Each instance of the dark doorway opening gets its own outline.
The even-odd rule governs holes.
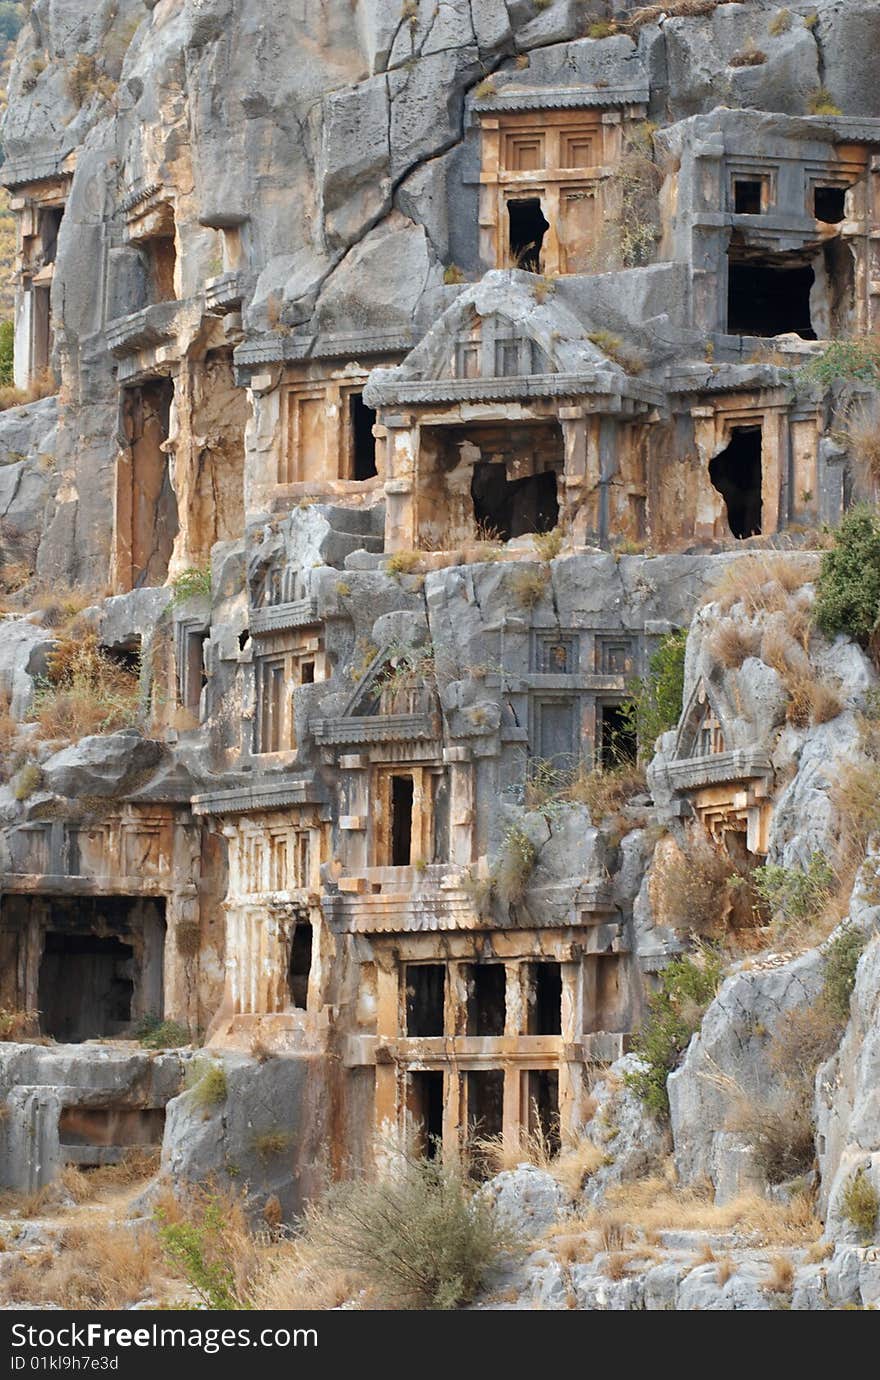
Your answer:
[[[808,264],[780,264],[772,261],[740,258],[731,253],[728,266],[727,331],[731,334],[765,337],[794,333],[805,339],[817,339],[810,316],[810,292],[815,279],[814,269]]]
[[[64,207],[50,207],[40,211],[39,222],[40,238],[43,264],[48,265],[55,262],[57,255],[57,239],[64,213]]]
[[[845,187],[825,186],[816,186],[814,190],[814,214],[816,219],[826,224],[839,224],[845,219],[845,199],[846,191]]]
[[[406,993],[406,1032],[409,1037],[427,1038],[444,1035],[445,979],[445,964],[407,964],[405,971]]]
[[[498,1037],[504,1034],[506,1011],[506,971],[503,963],[478,963],[471,966],[468,973],[467,1034],[482,1037]]]
[[[760,427],[733,427],[729,445],[711,460],[709,468],[710,480],[725,500],[728,524],[734,537],[740,540],[761,533],[762,511],[762,432]]]
[[[412,821],[414,790],[413,777],[406,775],[394,775],[391,779],[391,866],[409,866],[411,862],[412,846]]]
[[[541,249],[549,223],[544,217],[538,197],[507,201],[509,224],[509,250],[512,265],[532,273],[541,273]]]
[[[559,962],[549,961],[530,964],[529,989],[528,1033],[532,1035],[561,1035],[561,1005],[562,989],[561,966]]]
[[[134,948],[117,937],[50,931],[46,934],[39,978],[39,998],[42,1032],[61,1042],[78,1042],[89,1038],[125,1033],[132,1019]]]
[[[442,1148],[443,1116],[443,1072],[431,1070],[412,1071],[408,1076],[409,1088],[409,1110],[413,1121],[416,1140],[413,1152],[430,1159],[437,1157]]]
[[[479,1172],[483,1170],[484,1164],[479,1147],[475,1142],[500,1137],[503,1129],[504,1073],[501,1068],[489,1070],[468,1071],[465,1076],[467,1104],[467,1132],[468,1144],[473,1147],[474,1168]]]
[[[471,488],[475,518],[479,526],[496,534],[499,540],[507,541],[519,535],[552,531],[557,526],[559,515],[556,472],[551,470],[516,480],[508,480],[506,464],[479,461],[474,467]]]
[[[312,959],[313,929],[310,922],[296,922],[291,947],[288,977],[289,992],[294,1008],[307,1009],[308,989]]]
[[[349,415],[351,446],[351,477],[357,481],[362,481],[376,476],[375,441],[372,430],[376,420],[376,411],[365,404],[361,393],[352,393],[349,397]]]
[[[560,1128],[558,1082],[558,1071],[554,1069],[529,1070],[525,1075],[527,1106],[527,1129],[531,1135],[540,1137],[546,1144],[551,1153],[557,1153],[560,1147]]]
[[[621,704],[607,704],[599,707],[599,753],[601,765],[604,770],[612,770],[622,766],[635,764],[638,758],[638,744],[637,731]]]
[[[759,215],[762,211],[762,182],[758,180],[744,180],[736,179],[734,183],[734,209],[736,214]]]

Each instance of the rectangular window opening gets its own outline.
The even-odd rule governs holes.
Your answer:
[[[445,1022],[445,984],[446,970],[444,964],[407,964],[405,968],[406,1035],[413,1038],[429,1038],[443,1035]]]
[[[376,463],[376,444],[373,429],[377,419],[375,410],[364,404],[362,393],[354,392],[349,395],[351,451],[351,477],[357,481],[362,481],[375,477],[378,473]]]
[[[414,785],[413,777],[408,775],[393,775],[391,779],[391,866],[410,866],[412,859],[412,840]]]
[[[527,1033],[531,1035],[561,1035],[561,1013],[562,979],[560,962],[540,961],[529,965],[528,980],[528,1002]]]
[[[503,963],[476,963],[469,966],[467,977],[467,1035],[481,1037],[498,1037],[504,1034],[506,1014],[506,971]]]
[[[762,213],[762,198],[763,184],[761,180],[734,179],[734,210],[736,214],[757,215]]]
[[[598,707],[599,725],[599,758],[603,770],[613,770],[622,766],[635,764],[638,759],[638,742],[636,730],[628,718],[622,705],[618,704],[607,704]]]
[[[416,1070],[407,1075],[408,1106],[415,1140],[414,1151],[416,1155],[431,1159],[436,1158],[442,1149],[444,1086],[443,1071],[429,1070]]]

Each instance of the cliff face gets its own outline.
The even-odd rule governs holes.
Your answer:
[[[880,19],[875,0],[790,5],[673,0],[665,7],[526,0],[101,0],[34,0],[19,38],[1,139],[18,242],[14,404],[0,413],[0,721],[6,784],[0,787],[0,1008],[13,1032],[51,1036],[58,1050],[0,1054],[4,1183],[34,1189],[71,1163],[108,1163],[134,1143],[157,1144],[175,1182],[216,1174],[293,1217],[329,1174],[368,1167],[406,1136],[426,1151],[498,1136],[507,1148],[602,1140],[604,1160],[579,1188],[592,1203],[653,1171],[668,1152],[685,1189],[708,1180],[719,1205],[749,1192],[815,1195],[834,1242],[847,1238],[845,1190],[859,1172],[880,1190],[880,1127],[870,1095],[877,911],[867,825],[854,845],[841,780],[871,780],[877,671],[862,646],[814,620],[820,549],[855,502],[876,506],[880,94],[873,69]],[[629,1046],[679,962],[693,983],[717,961],[719,982],[675,1017],[683,1024],[655,1103]],[[199,1037],[227,1072],[213,1107],[179,1087],[192,1053],[161,1055],[161,1076],[144,1077],[142,1037],[164,1046]],[[756,1287],[696,1303],[676,1286],[618,1291],[626,1306],[755,1307]],[[865,940],[852,1005],[828,1016],[829,975],[854,932]],[[769,1156],[763,1127],[793,1120],[801,1131]],[[799,1062],[786,1033],[823,1027]],[[868,1301],[849,1260],[839,1295]],[[287,1147],[271,1164],[253,1148],[262,1135]],[[590,1273],[577,1306],[603,1306]],[[798,1306],[819,1306],[811,1273]],[[560,1306],[551,1276],[530,1282]]]

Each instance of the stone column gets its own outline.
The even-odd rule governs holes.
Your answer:
[[[410,415],[384,414],[381,421],[386,430],[385,473],[384,488],[386,499],[385,553],[415,549],[418,543],[417,484],[418,429]]]

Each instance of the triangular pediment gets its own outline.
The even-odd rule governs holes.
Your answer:
[[[694,688],[680,722],[674,755],[674,760],[685,760],[716,755],[726,751],[728,746],[722,716],[716,701],[705,681],[701,679]]]
[[[402,648],[390,643],[378,652],[358,681],[341,711],[341,717],[370,717],[378,715],[413,714],[433,712],[437,703],[433,659],[428,648]]]

